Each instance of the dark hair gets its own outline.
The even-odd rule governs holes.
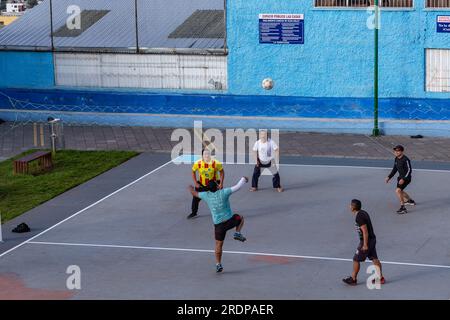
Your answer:
[[[360,200],[354,199],[351,201],[351,205],[353,209],[358,211],[361,210],[362,206],[362,204]]]
[[[214,181],[210,181],[208,184],[208,189],[209,191],[214,193],[215,192],[217,191],[218,187],[217,183]]]
[[[404,151],[404,147],[402,145],[398,145],[394,147],[393,150],[398,151],[404,152],[402,151]]]

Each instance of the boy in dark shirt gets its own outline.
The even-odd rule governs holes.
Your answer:
[[[400,145],[393,148],[395,156],[396,156],[394,166],[390,174],[386,179],[387,184],[397,172],[399,173],[398,178],[396,193],[400,201],[401,208],[397,211],[398,214],[403,214],[407,213],[406,205],[416,205],[415,201],[403,190],[411,183],[412,171],[411,163],[409,158],[404,155],[404,147]]]
[[[377,268],[377,274],[379,275],[380,283],[384,285],[385,280],[382,274],[382,267],[377,255],[376,246],[376,238],[369,214],[361,209],[362,205],[360,200],[352,199],[350,207],[351,211],[355,216],[356,227],[360,241],[356,252],[353,258],[353,271],[350,277],[343,279],[344,283],[355,286],[357,283],[357,278],[360,268],[360,263],[369,258]]]

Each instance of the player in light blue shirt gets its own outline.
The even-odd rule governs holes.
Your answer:
[[[235,227],[236,227],[236,231],[234,235],[234,240],[245,241],[246,239],[240,232],[244,224],[244,218],[237,214],[233,214],[230,205],[229,198],[231,194],[239,190],[244,184],[248,182],[248,177],[242,177],[238,183],[238,184],[232,187],[219,190],[216,181],[210,181],[208,185],[208,192],[199,192],[195,191],[194,187],[190,185],[189,189],[192,195],[205,201],[210,209],[215,229],[215,236],[216,244],[215,248],[216,264],[216,271],[219,272],[224,271],[221,263],[223,244],[227,231]]]

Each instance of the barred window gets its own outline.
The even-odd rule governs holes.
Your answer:
[[[426,49],[426,91],[433,92],[450,92],[450,49]]]
[[[351,7],[349,8],[356,7],[368,7],[374,5],[374,0],[315,0],[315,7]],[[380,7],[391,8],[413,8],[413,0],[379,0]],[[449,2],[450,0],[444,0],[441,2]],[[433,2],[433,0],[426,0],[430,2]],[[434,0],[438,2],[442,0]]]
[[[450,0],[426,0],[426,8],[450,8]]]

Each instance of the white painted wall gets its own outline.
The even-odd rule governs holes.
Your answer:
[[[227,90],[227,57],[215,55],[197,55],[123,54],[71,53],[55,53],[55,62],[56,84],[63,86],[92,87],[170,89],[203,90]]]

